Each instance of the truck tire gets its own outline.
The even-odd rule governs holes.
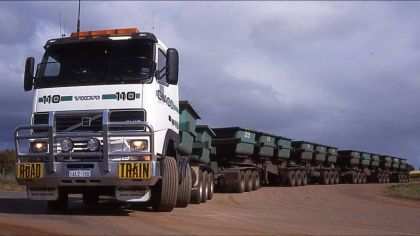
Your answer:
[[[178,176],[179,176],[177,163],[175,159],[170,156],[166,156],[161,163],[161,172],[162,178],[152,189],[152,209],[157,212],[171,212],[176,205],[178,192]]]
[[[209,187],[208,200],[211,200],[213,196],[214,192],[214,177],[213,173],[209,173]]]
[[[390,182],[390,176],[388,172],[385,176],[387,176],[385,178],[385,182],[388,183]]]
[[[323,171],[322,174],[321,179],[321,183],[324,185],[328,185],[330,182],[330,175],[328,171]]]
[[[385,180],[384,176],[384,173],[380,173],[379,176],[379,183],[384,183],[384,178]]]
[[[340,172],[338,171],[335,172],[336,174],[335,184],[340,184],[341,180],[340,182]]]
[[[260,187],[261,182],[260,181],[260,175],[258,171],[253,171],[253,190],[258,190]]]
[[[246,172],[245,170],[245,183],[246,183],[245,187],[245,191],[248,192],[252,191],[253,185],[252,171],[251,170],[247,170]]]
[[[66,210],[68,207],[68,194],[60,190],[59,189],[58,198],[59,199],[52,201],[47,201],[47,206],[49,211],[52,212],[60,212]]]
[[[308,183],[308,176],[306,171],[302,171],[301,174],[302,172],[302,186],[306,186]]]
[[[85,205],[90,206],[94,206],[98,204],[99,200],[99,194],[98,194],[94,192],[84,192],[82,196],[83,202]]]
[[[362,173],[362,183],[365,184],[367,183],[367,174],[366,173]]]
[[[334,185],[335,183],[335,172],[330,170],[329,173],[330,179],[329,183],[330,185]]]
[[[191,198],[190,202],[194,204],[199,204],[201,203],[201,199],[203,194],[203,180],[202,182],[203,177],[202,176],[203,174],[201,169],[199,169],[197,178],[198,184],[197,189],[191,191]]]
[[[300,170],[298,170],[295,172],[296,180],[296,186],[301,186],[302,184],[302,174]]]
[[[181,182],[178,187],[178,191],[176,207],[184,208],[187,207],[191,199],[192,181],[191,173],[191,169],[190,164],[187,164],[186,167],[185,176],[183,180]]]
[[[287,173],[287,178],[288,186],[293,187],[297,186],[296,185],[296,178],[295,171],[292,170]]]
[[[351,184],[357,184],[358,182],[358,177],[357,172],[353,171],[351,177]]]
[[[244,171],[240,171],[239,185],[238,186],[237,192],[240,193],[244,192],[245,190],[245,173]]]
[[[203,171],[202,177],[203,183],[202,181],[203,190],[201,199],[201,203],[206,203],[208,197],[209,189],[208,179],[209,175],[208,177],[208,173],[207,171]]]
[[[357,184],[361,184],[362,182],[362,174],[359,172],[357,172]]]

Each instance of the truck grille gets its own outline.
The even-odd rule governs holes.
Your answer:
[[[85,131],[97,132],[102,130],[102,113],[98,113],[100,114],[74,114],[67,116],[56,116],[55,123],[57,132],[87,132]]]
[[[62,114],[56,115],[55,119],[56,131],[59,132],[95,132],[102,131],[102,112],[96,112],[98,113],[68,114]],[[130,122],[145,121],[145,112],[142,110],[113,110],[110,114],[110,122]],[[34,124],[48,124],[48,113],[34,113]],[[111,130],[126,130],[126,128],[114,128]],[[43,132],[40,130],[35,130],[35,132]],[[144,128],[139,127],[143,130]]]

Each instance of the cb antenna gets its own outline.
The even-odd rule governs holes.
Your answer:
[[[81,0],[79,0],[78,3],[78,12],[77,27],[77,35],[79,35],[80,29],[80,4]]]
[[[60,37],[62,37],[61,23],[61,13],[59,10],[59,25],[60,33]]]

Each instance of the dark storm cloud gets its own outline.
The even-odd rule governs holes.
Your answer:
[[[415,2],[403,3],[368,2],[345,3],[339,2],[272,3],[230,2],[167,2],[163,3],[145,2],[82,2],[82,29],[93,29],[127,27],[138,27],[143,31],[154,31],[168,46],[179,48],[181,61],[180,76],[180,98],[190,100],[203,118],[201,122],[216,126],[242,126],[299,139],[305,139],[346,148],[352,148],[406,157],[414,164],[419,165],[418,142],[420,107],[416,104],[419,99],[420,47],[417,37],[420,33],[420,21],[418,15],[420,4]],[[59,37],[58,11],[66,21],[67,34],[74,30],[77,4],[73,2],[40,2],[16,3],[1,3],[0,20],[6,19],[11,27],[0,24],[0,46],[2,53],[0,60],[0,71],[3,75],[0,111],[2,111],[1,122],[0,148],[11,144],[10,133],[17,124],[28,120],[31,103],[31,94],[22,93],[22,70],[25,58],[32,55],[39,59],[46,39]]]

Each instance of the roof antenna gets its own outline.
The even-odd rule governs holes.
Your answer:
[[[60,33],[60,37],[62,37],[61,23],[61,13],[59,10],[59,25]]]
[[[154,28],[155,22],[154,11],[152,11],[152,31],[154,34],[154,30],[155,26]]]
[[[78,3],[79,3],[78,6],[78,12],[77,27],[77,35],[79,35],[80,29],[80,4],[81,0],[79,0]]]

